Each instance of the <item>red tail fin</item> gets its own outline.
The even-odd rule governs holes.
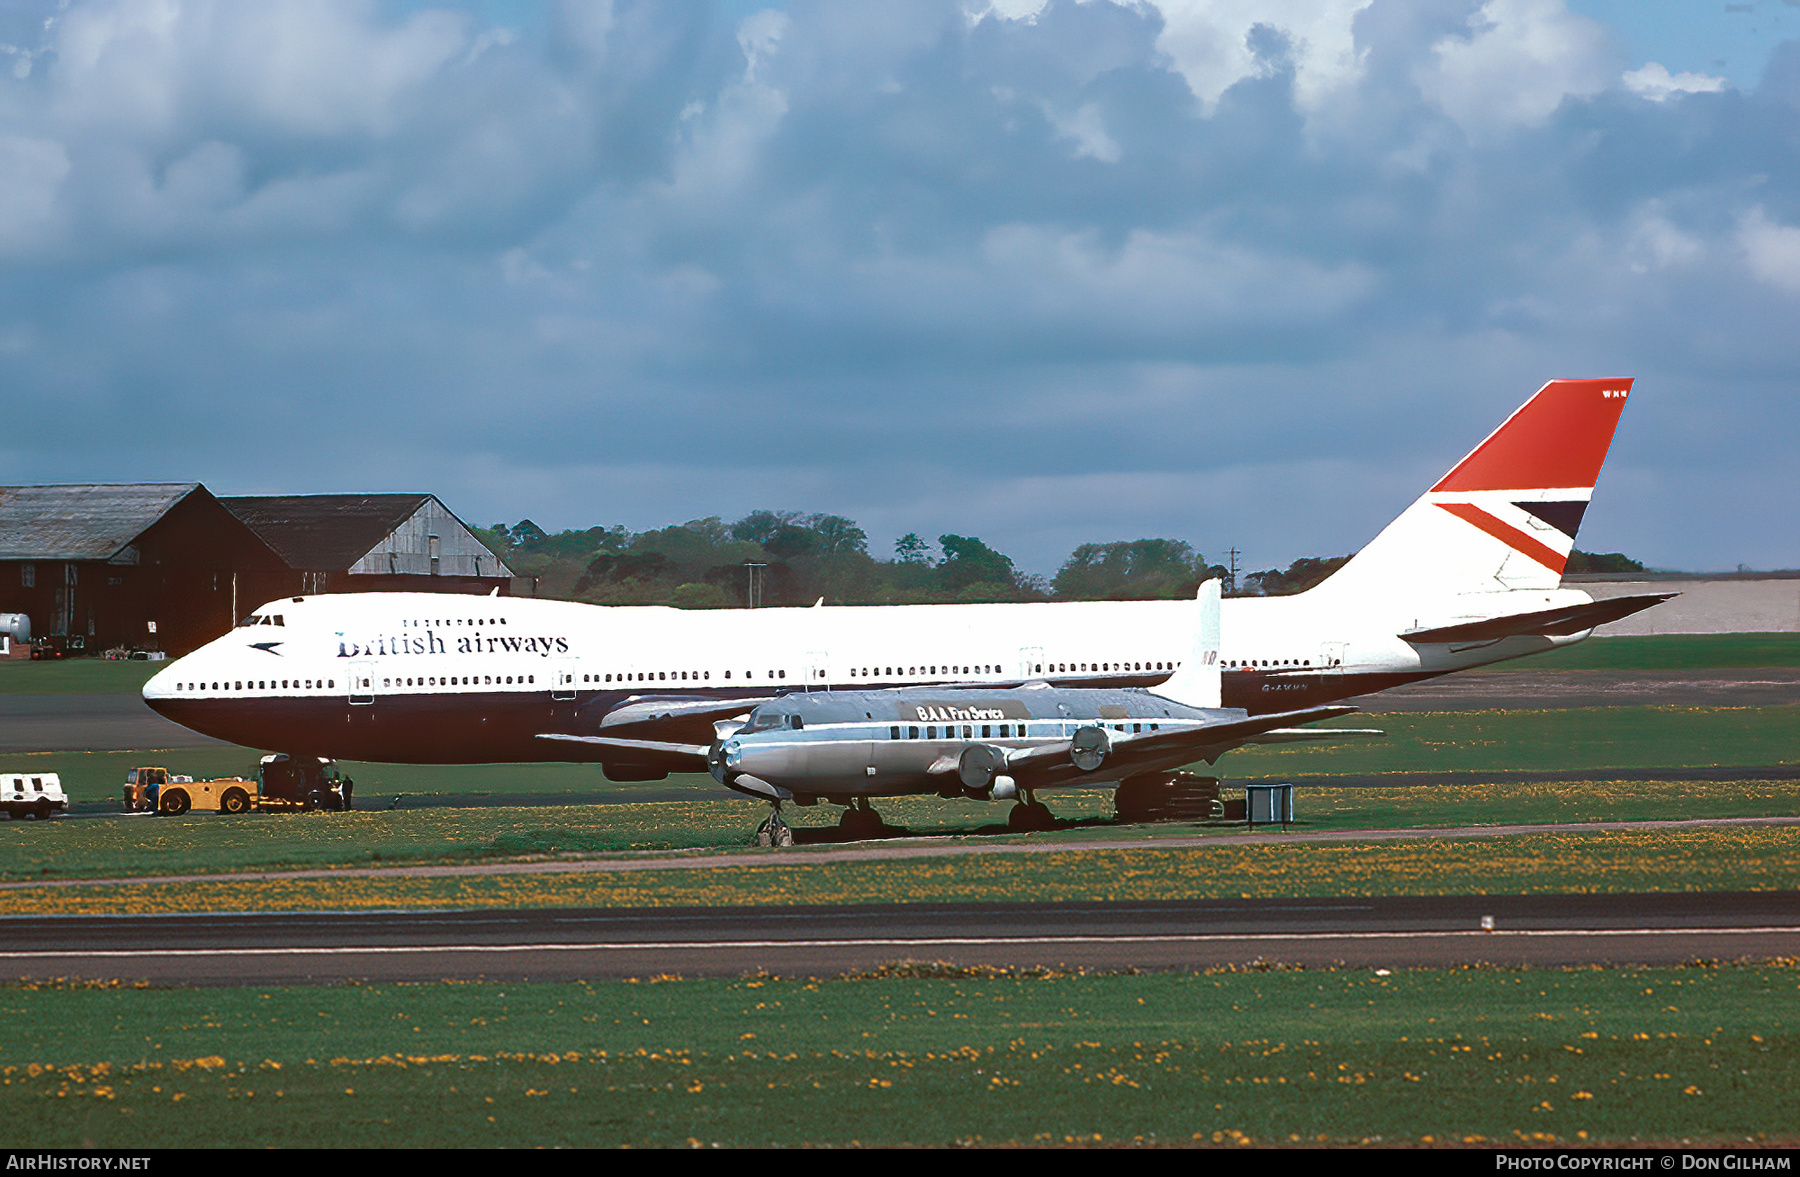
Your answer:
[[[1544,590],[1557,588],[1632,384],[1631,378],[1550,381],[1343,568],[1319,587],[1325,593],[1363,593],[1376,600],[1404,583],[1423,595],[1481,593],[1519,589]]]
[[[1632,383],[1630,378],[1550,381],[1431,489],[1438,492],[1594,487]]]

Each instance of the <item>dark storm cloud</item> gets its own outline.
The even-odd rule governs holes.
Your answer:
[[[662,3],[567,3],[529,24],[421,5],[152,3],[55,3],[8,25],[0,88],[0,348],[13,430],[0,446],[0,481],[199,478],[220,491],[429,488],[478,522],[529,515],[548,526],[667,521],[776,505],[851,514],[874,533],[978,533],[1040,570],[1081,541],[1161,534],[1252,549],[1258,566],[1357,545],[1546,378],[1635,373],[1640,389],[1583,539],[1672,565],[1796,564],[1787,440],[1794,435],[1800,196],[1791,128],[1800,96],[1800,44],[1781,47],[1754,92],[1625,59],[1609,31],[1550,0],[1285,0],[1252,7],[1221,3],[1005,5],[976,17],[961,3],[807,4],[760,11]]]

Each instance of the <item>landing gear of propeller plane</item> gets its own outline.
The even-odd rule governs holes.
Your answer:
[[[1054,828],[1055,820],[1048,808],[1042,802],[1030,799],[1023,799],[1008,813],[1008,828],[1016,832],[1027,832],[1048,830]]]
[[[848,839],[861,839],[879,837],[888,829],[884,820],[864,799],[858,798],[840,815],[839,832]]]
[[[782,817],[779,807],[776,807],[768,818],[759,826],[755,836],[755,844],[760,847],[791,847],[794,843],[793,833]]]

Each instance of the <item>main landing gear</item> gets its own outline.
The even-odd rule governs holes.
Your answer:
[[[1044,831],[1055,827],[1055,818],[1042,802],[1034,800],[1029,794],[1022,794],[1020,802],[1011,809],[1008,815],[1008,828],[1016,832]]]
[[[866,798],[858,797],[853,800],[840,816],[839,833],[848,839],[863,839],[879,837],[889,829],[877,811],[873,809]]]

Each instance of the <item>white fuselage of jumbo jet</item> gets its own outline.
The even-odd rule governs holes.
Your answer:
[[[693,611],[656,607],[610,607],[521,598],[382,593],[293,598],[267,604],[229,634],[168,666],[147,684],[144,697],[156,710],[196,730],[247,746],[354,760],[419,763],[466,763],[572,759],[622,761],[616,752],[539,737],[595,734],[610,712],[646,700],[750,700],[795,691],[948,683],[1002,684],[1034,680],[1089,686],[1151,686],[1168,678],[1192,641],[1194,601],[834,607]],[[1224,704],[1257,713],[1292,710],[1567,643],[1578,637],[1517,636],[1467,647],[1410,645],[1397,633],[1457,618],[1397,613],[1371,603],[1348,613],[1307,595],[1232,599],[1223,603]],[[1555,591],[1505,594],[1508,613],[1586,603],[1586,593]],[[687,735],[710,734],[711,718],[686,724]],[[657,738],[678,738],[676,718],[656,731]],[[654,763],[623,765],[626,776]]]

